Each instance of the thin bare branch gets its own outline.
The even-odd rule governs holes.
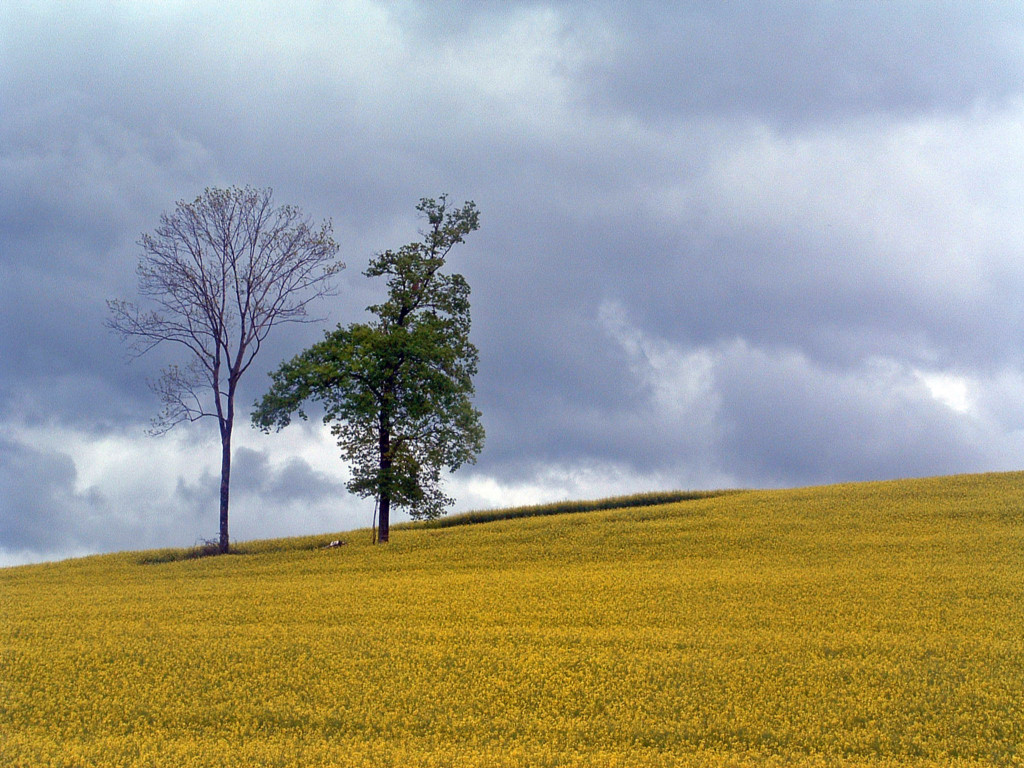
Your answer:
[[[216,416],[226,456],[222,468],[222,546],[226,549],[227,483],[235,396],[240,378],[252,363],[270,330],[280,323],[304,321],[309,303],[334,292],[329,281],[344,266],[334,260],[338,249],[328,221],[315,231],[297,207],[273,205],[271,189],[234,188],[209,188],[193,202],[180,201],[172,212],[162,214],[155,232],[141,236],[138,244],[142,252],[137,269],[139,294],[149,302],[146,310],[127,300],[109,300],[107,326],[125,340],[136,357],[166,343],[186,348],[189,361],[184,367],[169,366],[152,386],[163,406],[151,432],[162,433],[183,422]]]

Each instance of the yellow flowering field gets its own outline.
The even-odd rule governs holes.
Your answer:
[[[652,506],[525,518],[435,529],[401,528],[387,547],[371,547],[368,531],[313,538],[244,544],[234,556],[142,564],[154,554],[128,553],[0,570],[0,765],[15,768],[126,766],[1024,766],[1024,473],[1008,473],[723,495]],[[334,537],[348,542],[337,549],[316,546]]]

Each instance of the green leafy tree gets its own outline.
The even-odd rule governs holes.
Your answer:
[[[391,506],[404,507],[417,519],[439,517],[452,500],[441,490],[441,469],[454,471],[465,463],[472,463],[483,446],[484,431],[471,399],[479,352],[470,341],[470,288],[462,275],[441,272],[450,250],[479,226],[476,205],[468,201],[460,208],[449,208],[444,194],[437,200],[424,197],[416,208],[428,223],[421,241],[381,253],[372,260],[364,275],[387,278],[387,301],[367,308],[373,320],[338,328],[271,374],[272,385],[251,416],[254,425],[265,431],[287,427],[293,414],[307,418],[302,408],[307,401],[318,402],[351,470],[348,490],[363,497],[376,497],[379,502],[379,541],[388,542]]]

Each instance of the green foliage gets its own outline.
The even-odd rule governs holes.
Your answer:
[[[471,399],[479,352],[469,340],[470,320],[469,286],[462,275],[442,273],[448,252],[478,226],[478,213],[472,201],[451,211],[444,196],[438,200],[423,198],[417,208],[429,223],[421,241],[379,254],[364,273],[369,277],[386,277],[387,301],[367,308],[375,317],[369,322],[340,327],[271,374],[272,386],[251,415],[254,424],[265,431],[289,425],[293,413],[306,418],[302,405],[308,400],[319,402],[351,472],[348,490],[364,497],[380,497],[383,523],[387,503],[408,508],[412,517],[431,519],[441,515],[451,500],[440,490],[442,468],[452,471],[473,460],[482,448],[484,432]]]

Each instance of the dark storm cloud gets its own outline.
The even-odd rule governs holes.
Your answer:
[[[644,485],[785,484],[1013,467],[1020,460],[1024,365],[1024,230],[1019,170],[1024,164],[1024,16],[1014,4],[838,3],[563,3],[357,2],[237,4],[34,3],[0,9],[0,426],[33,431],[33,442],[6,441],[0,548],[39,546],[46,521],[65,526],[79,547],[114,548],[173,539],[186,545],[213,529],[217,486],[214,423],[194,424],[178,444],[147,441],[142,430],[159,405],[144,383],[177,355],[167,348],[126,365],[124,347],[102,327],[106,299],[135,296],[136,240],[180,199],[193,199],[207,184],[273,186],[277,202],[300,205],[316,221],[331,217],[348,268],[339,278],[339,295],[317,308],[324,322],[278,328],[242,382],[233,491],[244,536],[316,530],[368,510],[344,494],[335,447],[308,425],[273,438],[249,433],[244,413],[267,385],[266,372],[321,336],[322,328],[359,319],[384,288],[360,275],[373,253],[416,239],[415,200],[445,192],[480,205],[482,227],[450,256],[473,287],[474,338],[482,356],[476,390],[489,438],[477,465],[460,470],[456,483],[587,493],[587,485],[559,484],[558,477],[613,478],[602,489],[642,490]],[[103,463],[109,445],[133,458],[152,483],[135,486]],[[117,518],[128,522],[99,529],[75,521]]]
[[[3,255],[3,311],[0,315],[0,359],[5,360],[0,376],[0,408],[23,407],[86,425],[138,414],[137,387],[144,378],[124,369],[124,355],[102,330],[106,299],[134,289],[133,262],[129,256],[140,233],[152,224],[162,203],[194,173],[197,150],[174,140],[162,141],[116,124],[73,91],[49,100],[19,81],[17,72],[5,72],[5,119],[0,126],[0,251]]]
[[[596,103],[658,120],[698,115],[760,120],[791,127],[875,113],[910,114],[935,111],[960,111],[980,101],[997,102],[1019,94],[1024,58],[1019,45],[1020,6],[1009,1],[978,5],[920,3],[706,2],[686,4],[669,13],[660,2],[631,3],[619,17],[614,53],[592,65],[594,80],[588,94]]]
[[[86,531],[90,514],[102,503],[96,491],[81,493],[75,491],[76,470],[73,461],[66,454],[43,452],[0,437],[0,490],[7,510],[19,513],[0,515],[0,549],[46,552],[70,548],[96,546],[97,538]]]

